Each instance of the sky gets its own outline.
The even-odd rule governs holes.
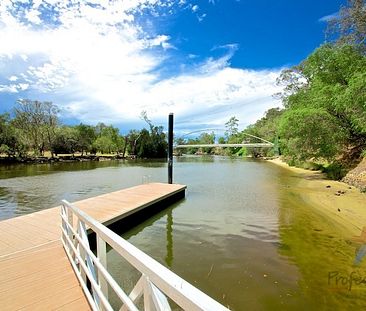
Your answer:
[[[272,95],[282,90],[275,82],[281,71],[299,63],[325,40],[326,21],[337,13],[341,5],[346,5],[346,0],[170,0],[92,0],[88,1],[68,0],[30,0],[0,0],[0,113],[11,112],[19,99],[50,101],[60,107],[60,118],[63,123],[71,125],[82,123],[95,124],[102,122],[116,126],[124,133],[133,128],[141,128],[144,124],[139,115],[144,110],[154,124],[166,127],[168,114],[172,112],[175,116],[175,131],[183,133],[204,128],[224,128],[224,124],[234,115],[238,119],[240,130],[262,117],[268,108],[281,107],[281,103]]]

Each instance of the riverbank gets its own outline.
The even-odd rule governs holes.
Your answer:
[[[124,157],[120,155],[93,155],[95,154],[87,155],[72,155],[66,154],[68,155],[60,155],[52,157],[50,156],[42,156],[21,158],[1,156],[0,159],[0,165],[3,164],[40,164],[45,163],[66,162],[72,162],[95,161],[106,161],[111,160],[130,159],[134,159],[134,157]]]
[[[311,171],[290,166],[278,159],[267,160],[272,163],[283,167],[294,172],[300,177],[297,183],[292,190],[307,204],[334,221],[339,230],[343,231],[345,235],[350,238],[360,234],[363,228],[366,227],[366,194],[360,192],[360,190],[343,182],[326,179],[324,174],[318,171]]]

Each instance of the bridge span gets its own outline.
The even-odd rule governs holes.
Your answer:
[[[274,147],[274,144],[269,142],[267,143],[241,143],[233,144],[229,143],[225,144],[194,144],[180,145],[172,146],[175,148],[205,148],[224,147],[222,148],[231,147],[267,147],[269,148]]]

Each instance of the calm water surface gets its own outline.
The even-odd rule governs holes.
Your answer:
[[[215,157],[182,157],[174,160],[174,181],[188,186],[186,198],[122,235],[130,242],[217,300],[234,310],[363,310],[366,306],[366,265],[354,266],[353,261],[357,247],[337,230],[334,224],[301,201],[299,192],[307,190],[298,188],[296,174],[267,162]],[[167,168],[164,162],[144,162],[126,161],[122,162],[92,162],[45,165],[12,166],[0,168],[0,217],[4,219],[58,205],[62,198],[74,201],[150,181],[166,182]],[[108,254],[108,266],[113,275],[126,290],[131,290],[139,276],[130,266],[120,259],[111,249]],[[356,275],[362,280],[355,284]]]

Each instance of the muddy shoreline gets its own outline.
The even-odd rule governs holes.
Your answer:
[[[337,226],[339,230],[343,231],[346,236],[351,237],[360,234],[366,225],[366,194],[361,192],[360,189],[341,181],[328,180],[323,173],[316,171],[311,171],[290,166],[278,159],[268,160],[269,162],[293,171],[301,177],[293,191],[302,198],[302,200],[321,213],[332,220]]]
[[[117,160],[132,159],[136,159],[133,157],[123,157],[120,155],[82,155],[84,156],[78,155],[60,155],[55,157],[41,157],[43,156],[35,157],[20,158],[12,157],[0,157],[0,165],[5,164],[42,164],[62,162],[72,162],[93,161],[102,161]]]

